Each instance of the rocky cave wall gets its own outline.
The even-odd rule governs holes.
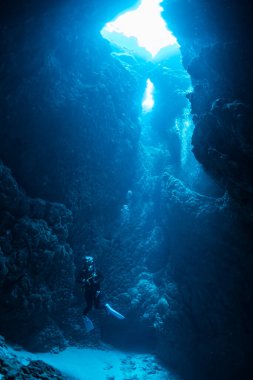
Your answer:
[[[192,78],[193,91],[188,96],[190,101],[195,127],[192,140],[194,154],[205,169],[221,186],[226,192],[225,196],[217,199],[202,196],[192,191],[168,173],[164,178],[164,198],[168,211],[167,229],[169,262],[167,268],[167,283],[159,286],[164,287],[166,295],[171,294],[174,300],[169,303],[177,307],[168,310],[161,324],[160,355],[185,374],[186,378],[201,378],[250,379],[252,375],[252,333],[251,322],[253,313],[252,306],[252,242],[252,97],[252,31],[249,2],[225,1],[181,1],[165,2],[165,17],[171,29],[177,37],[181,47],[184,66]]]
[[[61,320],[60,315],[66,315],[66,306],[70,308],[73,297],[73,289],[75,277],[72,249],[67,242],[69,230],[72,220],[72,214],[63,204],[53,203],[39,199],[31,199],[20,189],[9,170],[1,162],[0,171],[1,196],[0,201],[1,206],[0,261],[1,306],[1,333],[11,340],[31,346],[35,345],[41,349],[48,346],[47,340],[64,340],[56,320]]]
[[[248,204],[252,208],[252,135],[251,131],[252,119],[252,91],[253,83],[252,62],[253,58],[251,49],[249,48],[252,44],[252,25],[250,17],[250,2],[246,0],[242,1],[187,1],[181,0],[165,3],[165,16],[169,26],[176,35],[181,46],[184,64],[191,77],[194,89],[189,96],[191,103],[195,126],[192,142],[195,156],[212,176],[228,190],[230,194],[240,202]]]
[[[120,206],[131,183],[134,171],[139,131],[138,117],[144,85],[135,72],[131,72],[111,57],[108,43],[98,34],[113,6],[115,13],[119,10],[116,5],[109,2],[102,15],[96,8],[96,4],[65,2],[23,2],[22,4],[8,3],[1,14],[1,105],[0,156],[3,161],[3,168],[18,189],[14,177],[22,188],[23,200],[28,206],[18,213],[3,220],[1,261],[3,265],[1,312],[3,321],[2,332],[6,337],[34,349],[45,349],[51,345],[63,345],[68,342],[58,328],[67,331],[68,339],[85,341],[80,325],[83,300],[77,289],[78,300],[72,297],[76,285],[74,263],[78,266],[84,253],[90,253],[99,256],[98,242],[101,247],[101,235],[110,236],[111,225],[120,212]],[[59,221],[56,216],[49,225],[47,213],[51,206],[55,213],[62,212],[73,216],[71,222]],[[0,208],[3,215],[12,213],[8,208],[11,203],[10,198],[7,206],[3,201]],[[22,320],[23,334],[12,328],[14,323]],[[30,203],[42,208],[37,213],[30,215]],[[47,270],[39,272],[40,266],[45,264],[43,260],[48,260]],[[5,182],[3,178],[1,201],[5,199]],[[21,242],[15,235],[20,223]],[[44,286],[50,271],[52,282]],[[51,292],[57,292],[53,306]],[[63,248],[63,256],[56,260],[58,253]],[[64,281],[64,270],[67,266],[69,270]],[[66,286],[68,290],[61,300],[61,295]],[[13,201],[12,210],[20,206]],[[6,318],[5,313],[13,314],[13,318]],[[57,246],[58,228],[61,240]],[[65,235],[59,229],[62,222]],[[65,318],[61,317],[64,305]],[[69,256],[64,254],[65,250],[71,252]],[[11,167],[11,174],[4,165]],[[39,309],[41,318],[36,318]],[[30,326],[34,326],[34,333],[31,332]],[[57,272],[61,275],[58,283]],[[16,197],[15,192],[8,196]],[[15,306],[21,305],[15,312]]]

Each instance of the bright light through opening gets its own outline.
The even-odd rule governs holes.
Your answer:
[[[147,112],[151,111],[154,105],[154,99],[153,95],[154,91],[154,85],[149,78],[148,80],[147,78],[146,87],[142,104],[142,108],[143,112]]]
[[[117,38],[115,34],[122,35],[122,34],[127,37],[135,37],[139,46],[146,49],[152,56],[153,59],[161,49],[170,46],[178,47],[179,46],[176,39],[168,29],[164,20],[161,16],[161,12],[163,9],[160,4],[164,1],[162,0],[142,0],[140,6],[136,9],[132,11],[129,11],[121,15],[114,21],[107,23],[101,32],[103,37],[117,44]],[[114,37],[110,38],[110,34],[114,34]]]

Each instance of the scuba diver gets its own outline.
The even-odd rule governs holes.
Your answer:
[[[101,291],[100,284],[103,279],[102,273],[98,272],[95,267],[94,258],[90,256],[84,256],[84,262],[83,267],[79,275],[79,282],[81,282],[82,290],[84,293],[86,302],[86,306],[83,312],[83,316],[86,332],[88,332],[95,328],[94,327],[92,321],[88,317],[88,313],[92,310],[93,306],[96,309],[104,309],[110,314],[119,319],[124,319],[125,317],[115,310],[107,303],[103,304],[101,300]]]

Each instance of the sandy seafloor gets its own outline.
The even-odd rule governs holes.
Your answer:
[[[58,353],[43,353],[33,354],[26,351],[16,351],[15,354],[21,359],[23,363],[30,360],[42,360],[60,370],[65,376],[71,380],[179,380],[176,376],[171,373],[151,354],[142,354],[118,351],[110,347],[100,349],[70,347]]]

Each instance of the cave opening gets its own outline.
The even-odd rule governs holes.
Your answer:
[[[113,57],[119,60],[127,70],[134,72],[143,77],[141,110],[140,119],[142,127],[142,135],[149,136],[149,149],[157,149],[162,155],[171,157],[170,164],[178,168],[176,175],[193,189],[205,195],[216,196],[222,195],[222,191],[206,173],[196,159],[192,152],[191,140],[194,127],[192,120],[190,100],[186,99],[193,89],[190,77],[183,64],[180,46],[176,37],[168,27],[163,17],[163,0],[141,0],[132,7],[116,16],[113,20],[106,23],[100,32],[103,38],[109,41]],[[169,96],[169,102],[165,97]]]
[[[179,45],[175,37],[168,28],[161,14],[163,10],[161,4],[164,0],[142,0],[138,3],[137,3],[133,10],[127,10],[111,21],[106,24],[101,31],[102,36],[110,41],[114,45],[130,50],[135,54],[139,55],[147,59],[155,59],[161,50],[166,50],[166,54],[170,54],[179,48]]]

